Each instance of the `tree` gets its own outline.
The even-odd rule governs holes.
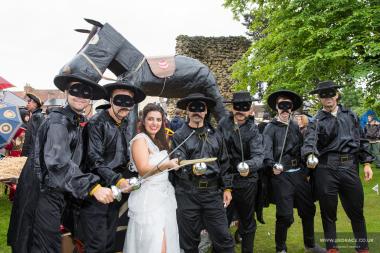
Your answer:
[[[375,0],[237,0],[225,0],[225,6],[231,9],[236,18],[243,17],[251,33],[255,35],[252,45],[240,61],[233,66],[233,78],[238,81],[237,88],[244,89],[250,84],[261,82],[268,82],[267,93],[283,88],[291,89],[310,99],[308,93],[320,80],[332,80],[345,86],[343,93],[357,96],[362,103],[368,105],[380,112],[380,16],[380,2]],[[362,98],[357,94],[363,94]],[[250,20],[247,15],[251,16]]]

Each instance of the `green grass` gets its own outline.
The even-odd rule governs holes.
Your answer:
[[[7,245],[7,233],[9,220],[11,209],[11,204],[8,199],[8,198],[4,193],[4,187],[5,186],[0,183],[0,253],[10,253],[11,251],[9,247]]]
[[[370,244],[371,253],[380,253],[380,197],[372,189],[376,184],[380,184],[380,170],[373,167],[374,177],[369,183],[363,183],[365,198],[365,203],[364,210],[369,238],[376,236],[372,233],[377,233],[377,237],[374,238],[374,244]],[[258,223],[255,240],[255,253],[260,253],[275,252],[274,232],[275,230],[275,206],[271,205],[270,207],[264,210],[264,218],[267,224],[262,224]],[[302,226],[301,221],[297,214],[297,210],[294,210],[294,216],[295,220],[288,232],[287,244],[289,253],[300,253],[304,252],[302,234]],[[339,202],[338,209],[338,219],[337,224],[338,238],[340,233],[346,232],[351,234],[351,227],[350,222]],[[319,205],[317,203],[317,212],[315,218],[315,232],[322,235],[323,230],[320,215]],[[344,249],[341,247],[341,253],[350,252],[354,252],[354,250],[348,248]],[[235,252],[240,252],[240,247],[236,247]],[[318,243],[324,247],[324,243]],[[353,238],[353,236],[349,236],[349,238]],[[361,179],[363,176],[361,172]]]
[[[380,184],[380,170],[374,168],[374,179],[368,183],[364,183],[365,201],[365,215],[367,223],[367,229],[369,234],[369,238],[374,238],[374,244],[370,244],[371,249],[371,253],[380,253],[380,197],[372,189],[376,184]],[[260,253],[275,252],[274,235],[275,213],[275,209],[272,204],[270,207],[264,210],[264,217],[267,224],[258,224],[255,241],[255,252]],[[11,204],[5,195],[3,186],[0,186],[0,253],[11,253],[10,249],[6,244],[6,235],[8,227]],[[299,253],[303,252],[303,246],[301,222],[295,209],[295,221],[289,230],[287,244],[289,253]],[[351,233],[351,228],[349,220],[345,214],[340,204],[339,203],[337,228],[338,234],[344,232]],[[319,207],[317,207],[317,212],[315,220],[315,231],[322,233],[322,226],[320,216]],[[355,251],[352,249],[345,249],[341,248],[342,253]],[[238,244],[235,251],[240,253],[240,248]],[[236,229],[232,228],[233,232]],[[377,239],[375,233],[377,233]]]

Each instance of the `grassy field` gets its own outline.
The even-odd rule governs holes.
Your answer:
[[[372,189],[375,185],[380,183],[380,169],[373,169],[374,173],[374,179],[368,183],[364,183],[365,199],[365,215],[367,223],[368,237],[374,240],[374,242],[370,243],[371,253],[380,253],[380,197]],[[255,246],[255,252],[260,253],[275,252],[274,239],[275,210],[274,205],[264,210],[264,215],[266,224],[258,224],[258,228],[256,233]],[[6,244],[6,235],[8,227],[9,217],[11,208],[11,204],[4,194],[4,190],[2,186],[0,186],[0,253],[9,253],[11,252],[9,248]],[[288,233],[288,253],[299,253],[304,252],[303,247],[301,222],[297,215],[295,215],[295,221]],[[351,234],[351,228],[349,220],[346,216],[339,203],[337,229],[339,238],[353,238]],[[315,230],[317,236],[322,234],[322,226],[320,216],[319,208],[318,206],[315,221]],[[341,252],[355,252],[349,245],[341,243]],[[239,244],[234,251],[240,252]]]

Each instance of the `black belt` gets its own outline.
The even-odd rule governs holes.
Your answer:
[[[200,190],[217,189],[219,186],[218,180],[216,179],[211,179],[194,177],[190,180],[180,180],[176,182],[176,186],[177,186],[184,189],[196,189]]]
[[[289,160],[285,160],[281,162],[282,166],[283,164],[284,170],[285,171],[289,169],[298,168],[300,163],[299,160],[300,159],[293,159]]]
[[[320,158],[321,165],[322,164],[344,164],[351,163],[356,161],[356,156],[352,154],[346,154],[332,153],[328,153],[324,155]]]

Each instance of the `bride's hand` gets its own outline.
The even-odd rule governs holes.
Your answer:
[[[175,158],[168,161],[168,166],[169,168],[173,168],[177,167],[179,163],[178,158]]]

